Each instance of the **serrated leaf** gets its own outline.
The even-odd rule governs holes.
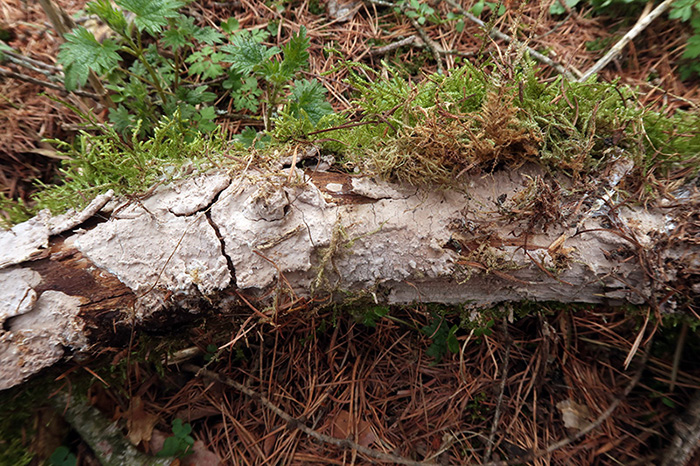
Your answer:
[[[120,34],[125,35],[128,23],[122,11],[113,7],[115,6],[108,0],[96,0],[88,3],[86,8],[87,14],[92,14],[97,16],[109,26],[113,30]]]
[[[689,38],[687,43],[683,54],[681,58],[692,59],[696,58],[700,56],[700,35],[694,35]]]
[[[174,25],[164,31],[162,36],[161,41],[164,46],[169,47],[174,50],[178,48],[190,45],[190,40],[194,35],[198,28],[194,23],[194,19],[183,15],[179,15]]]
[[[291,79],[296,72],[300,70],[303,66],[308,64],[309,56],[308,50],[309,44],[309,40],[306,34],[306,29],[302,26],[298,34],[292,36],[290,40],[286,45],[282,47],[283,59],[280,71]]]
[[[195,115],[195,119],[198,124],[198,128],[202,131],[207,132],[211,132],[218,126],[214,121],[216,117],[216,111],[215,107],[208,106],[200,109],[199,114]]]
[[[323,116],[333,113],[332,106],[326,101],[325,96],[326,91],[318,81],[314,80],[302,80],[300,81],[295,81],[291,94],[291,100],[289,107],[292,114],[298,118],[304,115],[308,117],[314,127]]]
[[[684,22],[689,20],[692,15],[692,8],[694,3],[696,3],[696,0],[675,0],[672,4],[669,14],[669,19],[679,19]]]
[[[134,122],[133,117],[129,112],[123,105],[119,105],[116,109],[111,107],[109,110],[109,119],[113,126],[115,130],[121,133],[125,133],[128,128],[132,126]]]
[[[218,44],[222,42],[224,37],[221,33],[210,27],[205,27],[201,28],[198,28],[194,34],[194,38],[199,41],[206,44],[211,45]]]
[[[234,137],[235,140],[243,145],[247,148],[253,147],[256,148],[261,148],[271,141],[270,135],[265,134],[263,135],[259,134],[256,130],[251,127],[246,127],[242,132]]]
[[[222,46],[221,50],[229,55],[223,61],[231,63],[231,68],[235,71],[241,74],[251,74],[257,71],[267,62],[280,51],[277,47],[267,47],[259,43],[249,34],[243,34],[232,37],[231,44]]]
[[[135,14],[133,22],[136,27],[139,31],[144,31],[155,37],[164,27],[168,25],[168,19],[175,18],[179,16],[178,10],[184,6],[185,2],[178,0],[116,0],[117,5]]]
[[[244,110],[248,110],[256,114],[259,106],[259,98],[262,94],[262,90],[258,88],[258,83],[256,79],[252,77],[247,77],[241,84],[241,80],[239,76],[238,81],[238,86],[232,94],[235,108],[239,111]]]
[[[85,85],[90,69],[101,75],[106,74],[119,65],[120,57],[117,52],[120,48],[112,39],[105,39],[102,43],[98,42],[90,31],[81,26],[65,35],[66,42],[61,45],[57,60],[63,65],[66,78],[65,83],[67,90],[73,90],[79,85]]]

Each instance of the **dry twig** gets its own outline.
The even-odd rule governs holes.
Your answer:
[[[205,376],[218,381],[233,388],[258,401],[285,421],[290,428],[294,428],[319,441],[345,449],[349,449],[381,461],[414,466],[440,466],[436,463],[430,463],[415,461],[394,455],[381,452],[368,448],[362,446],[348,439],[340,439],[322,434],[308,427],[300,421],[279,408],[264,396],[254,391],[240,383],[228,377],[222,376],[215,372],[207,370],[191,364],[183,365],[184,370]]]
[[[569,80],[573,80],[575,77],[560,64],[555,62],[549,58],[528,46],[525,46],[525,51],[526,49],[532,58],[553,68]],[[467,11],[458,3],[454,0],[443,0],[449,5],[458,11],[469,20],[477,24],[481,27],[485,27],[485,23],[481,20]],[[522,45],[520,42],[512,38],[506,34],[494,28],[488,32],[491,37],[497,38],[509,43],[513,42],[516,48]]]
[[[580,83],[586,81],[589,77],[603,69],[625,46],[648,26],[653,20],[659,16],[670,7],[674,0],[666,0],[647,15],[640,17],[634,27],[624,35],[622,39],[615,44],[599,61],[585,72],[578,80]],[[445,0],[449,2],[453,0]]]

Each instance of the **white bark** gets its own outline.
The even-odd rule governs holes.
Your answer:
[[[115,200],[103,195],[82,213],[53,218],[45,212],[8,232],[0,232],[0,310],[0,389],[9,388],[60,359],[66,348],[82,352],[95,342],[108,340],[135,317],[141,323],[180,312],[197,312],[203,303],[223,309],[244,305],[239,296],[253,303],[292,291],[297,298],[364,293],[381,303],[440,302],[482,308],[503,301],[536,300],[599,303],[649,303],[671,311],[675,298],[668,288],[677,280],[676,267],[699,267],[696,242],[682,240],[676,215],[698,199],[687,196],[675,206],[611,207],[614,188],[630,169],[623,159],[586,199],[538,199],[550,195],[533,189],[532,179],[542,174],[536,166],[467,178],[462,191],[396,185],[342,174],[285,170],[277,174],[253,172],[231,176],[216,171],[157,189],[149,198],[138,201]],[[538,218],[522,210],[527,200],[554,201],[552,215]]]

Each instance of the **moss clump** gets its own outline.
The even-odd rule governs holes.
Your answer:
[[[700,137],[694,128],[700,127],[700,114],[679,112],[671,118],[648,110],[638,105],[633,91],[616,83],[600,83],[592,79],[584,83],[568,82],[562,78],[546,81],[539,79],[530,63],[506,79],[496,73],[489,73],[489,65],[479,68],[468,64],[445,75],[430,75],[421,83],[413,84],[395,75],[375,82],[367,76],[371,71],[364,69],[364,77],[355,71],[350,82],[360,92],[355,104],[362,110],[361,125],[329,132],[324,135],[343,145],[333,147],[342,153],[350,166],[359,166],[361,171],[415,184],[437,183],[451,185],[465,173],[474,170],[491,170],[502,165],[515,168],[527,161],[536,161],[553,171],[562,171],[575,178],[604,169],[623,153],[634,161],[638,179],[645,178],[651,170],[661,171],[665,177],[684,169],[686,175],[697,172],[696,154],[700,151]]]

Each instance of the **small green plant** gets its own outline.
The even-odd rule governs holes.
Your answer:
[[[204,356],[204,361],[209,362],[213,360],[217,357],[218,347],[217,345],[213,344],[208,344],[206,348],[206,353]]]
[[[456,336],[459,326],[455,325],[449,326],[444,317],[432,312],[430,323],[422,328],[421,332],[432,340],[431,344],[425,354],[435,359],[435,363],[439,363],[444,355],[448,352],[455,353],[459,353],[459,342]]]
[[[77,462],[77,457],[65,446],[58,446],[49,459],[49,464],[52,466],[76,466]]]
[[[681,58],[687,61],[680,66],[680,75],[681,79],[687,79],[694,75],[700,75],[700,0],[675,0],[669,13],[669,18],[674,19],[678,19],[683,22],[689,22],[693,30],[693,34],[688,40],[683,54]]]
[[[434,23],[439,23],[440,21],[436,13],[435,9],[430,6],[426,3],[415,0],[399,0],[394,8],[396,13],[403,13],[408,17],[416,20],[420,25],[424,25],[429,20]]]
[[[294,81],[297,74],[308,62],[308,40],[304,27],[281,48],[263,45],[270,33],[264,30],[238,30],[238,22],[232,18],[221,23],[220,31],[210,26],[200,27],[193,20],[177,11],[186,3],[180,0],[117,0],[113,3],[107,0],[96,0],[88,3],[86,12],[97,16],[112,29],[113,36],[100,42],[85,27],[78,27],[67,35],[58,57],[64,68],[66,88],[70,90],[85,84],[91,70],[106,82],[115,106],[110,110],[109,117],[116,130],[129,135],[137,128],[139,137],[150,136],[163,115],[172,118],[176,115],[203,132],[213,131],[219,111],[211,104],[219,94],[229,94],[235,110],[257,114],[262,102],[265,127],[269,130],[275,109],[292,89],[292,99],[296,98],[293,89],[303,87],[305,92],[314,91],[313,107],[301,102],[299,106],[309,114],[332,111],[329,105],[317,106],[318,96],[325,102],[322,87],[307,86],[307,81]],[[125,11],[131,12],[128,20]]]
[[[188,423],[183,424],[182,420],[178,418],[174,419],[172,424],[173,436],[166,438],[162,450],[156,454],[159,457],[175,457],[182,458],[192,453],[192,448],[194,444],[194,438],[189,434],[193,431],[191,425]]]
[[[386,306],[381,306],[377,305],[375,306],[371,306],[365,309],[363,313],[359,317],[359,322],[366,326],[371,327],[376,327],[378,321],[387,316],[389,312],[389,308]]]
[[[496,13],[497,16],[501,16],[505,13],[506,9],[502,2],[491,2],[483,0],[479,0],[472,6],[471,11],[475,16],[480,16],[485,9],[487,8]]]

